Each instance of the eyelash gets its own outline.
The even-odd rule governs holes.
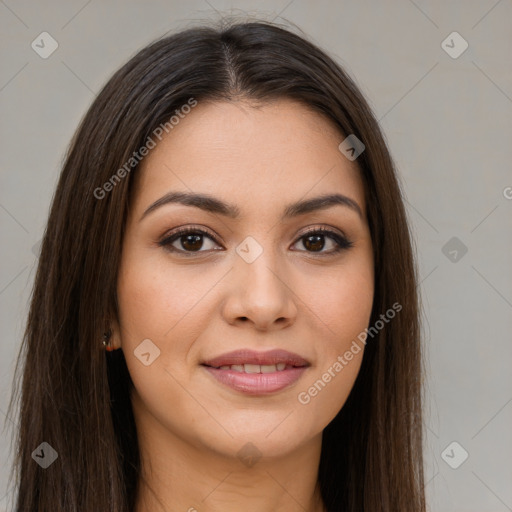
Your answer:
[[[202,236],[206,236],[218,244],[213,234],[203,229],[191,227],[187,227],[170,234],[158,242],[159,246],[164,247],[166,251],[179,254],[188,257],[193,257],[199,253],[208,251],[186,251],[170,246],[173,242],[188,234],[197,234]],[[295,243],[309,236],[320,234],[321,235],[326,235],[336,243],[336,248],[328,252],[300,251],[298,252],[307,252],[311,254],[317,254],[323,257],[335,255],[344,250],[350,249],[354,245],[353,242],[333,231],[325,228],[316,228],[306,232],[299,237]]]

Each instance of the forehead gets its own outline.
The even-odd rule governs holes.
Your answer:
[[[298,199],[329,193],[341,193],[354,199],[365,214],[364,190],[359,168],[339,151],[338,146],[345,137],[330,121],[300,103],[290,100],[278,100],[264,103],[234,102],[200,102],[186,115],[182,114],[178,122],[146,156],[137,172],[133,208],[137,213],[170,191],[205,193],[236,203],[243,214],[273,211],[280,213],[279,208]]]

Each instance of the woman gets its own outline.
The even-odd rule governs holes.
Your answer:
[[[141,50],[110,79],[86,114],[74,137],[55,193],[43,242],[20,361],[22,372],[17,463],[17,511],[270,511],[424,511],[421,402],[421,359],[417,273],[402,197],[393,164],[376,120],[355,84],[328,55],[301,37],[269,23],[255,22],[220,28],[193,28],[160,40]]]

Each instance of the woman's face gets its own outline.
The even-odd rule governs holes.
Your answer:
[[[135,387],[132,398],[139,435],[158,436],[233,457],[248,443],[262,455],[281,456],[315,439],[342,408],[359,371],[364,350],[359,351],[336,372],[336,365],[369,323],[374,291],[373,255],[360,170],[337,149],[344,137],[323,117],[288,99],[256,106],[245,102],[201,102],[172,129],[142,161],[128,218],[118,279],[119,323],[115,323],[116,343],[121,345]],[[315,208],[290,207],[336,193],[350,200]],[[160,200],[170,193],[208,196],[210,201],[188,200],[188,205]],[[191,233],[175,234],[186,227]]]

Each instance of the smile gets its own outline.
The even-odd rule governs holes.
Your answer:
[[[287,369],[293,368],[293,366],[287,365],[284,363],[279,363],[276,365],[259,365],[255,364],[233,365],[224,365],[217,368],[223,370],[231,370],[239,372],[250,373],[270,373]]]
[[[276,350],[265,352],[257,352],[249,350],[239,350],[205,361],[202,365],[209,374],[219,383],[241,393],[252,395],[262,395],[279,392],[297,382],[310,365],[308,361],[298,355],[282,350]]]

